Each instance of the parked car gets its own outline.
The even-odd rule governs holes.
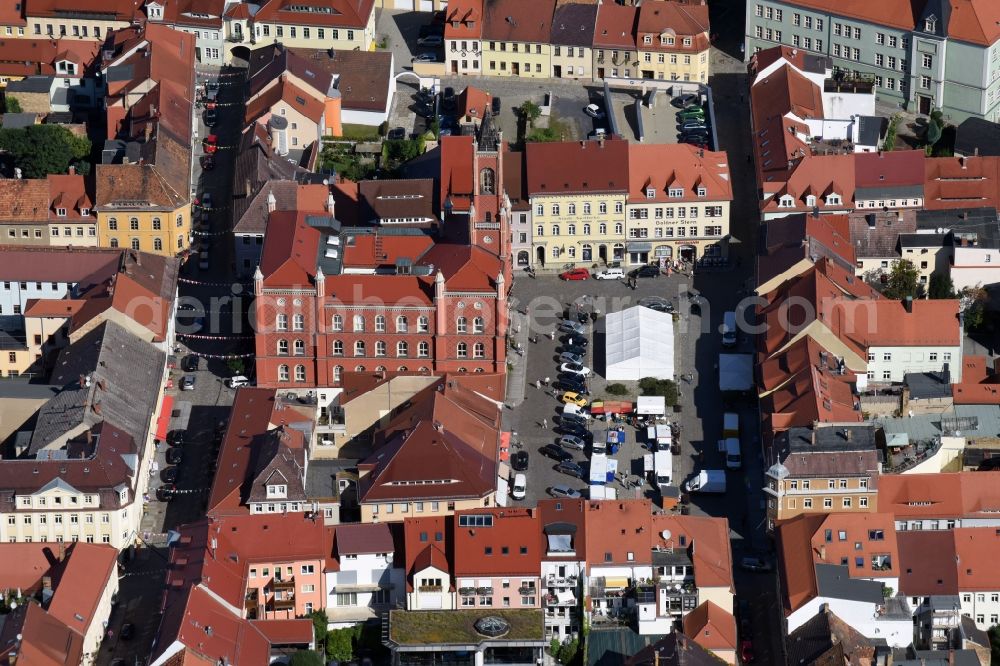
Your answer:
[[[558,430],[561,434],[573,436],[583,439],[588,439],[592,437],[592,434],[585,425],[583,425],[576,423],[561,423]]]
[[[642,278],[655,278],[660,276],[660,270],[658,266],[650,265],[647,264],[631,271],[630,276]]]
[[[539,451],[541,454],[554,459],[560,462],[572,460],[572,454],[554,444],[548,444],[541,447]]]
[[[172,484],[164,485],[157,488],[155,493],[157,501],[168,502],[176,495],[176,486]]]
[[[558,330],[564,332],[571,333],[576,335],[583,336],[585,332],[585,328],[584,325],[576,321],[569,320],[565,320],[559,323]]]
[[[212,108],[205,111],[203,115],[203,120],[207,126],[211,127],[217,124],[218,120],[218,113],[216,109]]]
[[[621,268],[606,268],[594,274],[594,279],[603,280],[615,280],[625,278],[625,271]]]
[[[169,483],[176,483],[178,479],[179,475],[179,467],[167,467],[161,472],[160,477],[162,482]]]
[[[597,104],[590,104],[583,110],[587,115],[591,117],[599,120],[604,118],[605,114]]]
[[[225,384],[230,388],[236,388],[249,385],[250,381],[246,376],[238,375],[233,377],[232,377],[225,380]]]
[[[523,500],[526,496],[526,475],[522,473],[519,473],[515,475],[511,489],[511,496],[517,500]]]
[[[740,659],[742,664],[752,663],[755,659],[752,642],[751,638],[744,638],[740,644]]]
[[[432,63],[437,61],[436,55],[432,53],[427,53],[425,52],[412,57],[411,59],[411,63]]]
[[[559,278],[566,281],[573,280],[586,280],[591,276],[586,268],[574,268],[560,273]]]
[[[212,154],[216,152],[218,148],[218,138],[215,134],[210,134],[206,136],[203,142],[203,149],[206,154]]]
[[[167,442],[170,446],[179,447],[184,447],[186,432],[180,429],[174,429],[176,430],[169,431],[167,435]]]
[[[563,413],[560,417],[559,423],[561,428],[565,428],[571,425],[578,425],[586,428],[588,421],[587,416],[568,413]]]
[[[707,128],[699,128],[681,132],[679,136],[681,140],[701,140],[706,142],[709,138],[709,133]]]
[[[571,334],[565,336],[561,339],[564,344],[573,346],[577,346],[585,348],[589,346],[589,340],[585,337],[581,335],[575,335]]]
[[[577,392],[567,391],[561,397],[561,402],[569,404],[574,404],[581,407],[585,407],[589,404],[588,400]]]
[[[559,367],[560,372],[567,372],[584,376],[590,375],[591,369],[579,363],[573,362],[564,362]]]
[[[561,346],[560,351],[563,352],[582,356],[586,354],[587,350],[586,348],[581,346],[575,345],[567,345],[569,344]]]
[[[560,484],[550,487],[548,491],[550,495],[556,498],[564,498],[577,499],[582,497],[580,492],[565,485]]]
[[[683,94],[675,98],[671,103],[675,106],[681,108],[688,106],[693,103],[697,103],[700,97],[696,94],[687,93],[689,94]]]
[[[769,572],[772,568],[770,563],[758,556],[744,556],[741,561],[741,566],[745,571],[760,572]]]
[[[211,192],[203,192],[200,200],[200,204],[205,208],[212,209],[213,199]]]
[[[194,390],[195,388],[196,379],[194,375],[186,375],[181,379],[180,390],[185,391]]]
[[[493,115],[499,115],[501,111],[502,107],[502,103],[501,98],[497,96],[493,96],[491,100],[491,110]]]
[[[387,140],[404,140],[406,137],[406,132],[404,128],[400,127],[397,127],[390,130],[387,134]]]
[[[511,467],[516,471],[527,471],[529,464],[529,452],[521,450],[514,453],[511,457]]]
[[[443,46],[443,37],[435,34],[431,34],[417,39],[417,44],[421,46],[438,47]]]
[[[555,467],[556,471],[576,477],[581,479],[584,478],[584,470],[580,464],[567,460],[560,463]]]
[[[581,355],[564,352],[559,354],[559,361],[563,363],[569,363],[582,364],[584,359]]]
[[[674,311],[674,307],[672,303],[660,297],[646,297],[638,301],[638,305],[660,312],[670,313]]]
[[[167,450],[166,456],[166,460],[168,464],[174,465],[178,464],[182,461],[183,457],[183,448],[171,448]]]
[[[586,443],[583,438],[572,435],[565,435],[559,438],[559,445],[565,448],[583,451],[586,447]]]
[[[705,114],[703,110],[697,107],[683,110],[677,113],[677,118],[682,121],[693,120],[705,120]]]
[[[589,391],[584,381],[579,376],[571,375],[576,379],[562,379],[557,381],[555,385],[561,390],[569,392],[574,392],[580,395],[589,395]]]
[[[213,155],[205,155],[201,157],[200,162],[202,170],[207,171],[214,170],[215,166],[215,160]]]
[[[680,124],[680,128],[682,132],[687,130],[696,129],[706,129],[706,123],[702,120],[688,120],[684,121]]]

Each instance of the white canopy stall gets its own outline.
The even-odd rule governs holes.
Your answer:
[[[636,306],[619,312],[609,313],[606,317],[606,377],[609,381],[622,380],[635,381],[645,377],[654,377],[660,379],[674,379],[674,344],[672,315],[640,306]]]

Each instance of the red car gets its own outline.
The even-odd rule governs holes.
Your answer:
[[[211,134],[204,138],[204,152],[208,154],[212,154],[216,152],[218,147],[217,144],[217,135]]]
[[[588,269],[583,268],[576,268],[564,272],[559,275],[560,279],[565,280],[585,280],[590,277]]]
[[[754,656],[752,643],[750,639],[743,639],[740,644],[740,657],[741,663],[746,664],[750,663],[754,661]]]

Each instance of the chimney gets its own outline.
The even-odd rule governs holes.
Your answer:
[[[907,313],[912,313],[913,300],[912,296],[906,296],[903,302],[903,305]]]
[[[68,168],[68,174],[70,175],[74,175],[76,174],[76,170],[75,166],[71,165]]]
[[[61,542],[57,542],[57,559],[61,562],[65,560],[66,552],[66,548],[65,543]]]
[[[152,127],[151,123],[147,122],[144,126],[144,139],[146,143],[150,142],[152,133]]]
[[[978,146],[974,148],[974,156],[978,157],[979,155],[979,150]]]
[[[327,212],[332,216],[334,215],[335,207],[335,200],[332,192],[328,193],[326,206]]]
[[[102,410],[100,402],[96,402],[92,405],[92,409],[95,414],[100,415]]]
[[[273,192],[268,192],[267,203],[268,212],[271,213],[275,211],[276,205],[276,199],[274,196]]]
[[[966,159],[965,156],[961,156],[960,155],[959,160],[961,167],[963,170],[967,169]]]
[[[51,576],[42,576],[42,590],[52,590],[52,580]]]

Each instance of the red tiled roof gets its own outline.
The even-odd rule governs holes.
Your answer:
[[[353,235],[353,243],[347,243],[342,249],[342,263],[344,267],[367,268],[394,267],[398,259],[403,258],[416,259],[422,257],[434,244],[434,239],[428,235],[415,236],[385,235],[376,230],[376,232]]]
[[[454,39],[477,39],[481,36],[483,28],[483,0],[454,0],[447,5],[445,19],[445,29],[444,38],[449,40]]]
[[[794,214],[768,221],[764,228],[766,251],[758,256],[757,279],[758,286],[764,285],[771,280],[780,276],[793,277],[788,272],[804,260],[811,264],[823,257],[838,258],[845,268],[854,267],[856,259],[854,250],[850,240],[850,216],[842,214],[831,214],[816,216],[809,214]]]
[[[421,263],[434,265],[444,276],[449,291],[465,291],[496,292],[496,279],[503,269],[503,264],[499,258],[486,250],[477,246],[455,245],[437,243],[425,253],[421,259]]]
[[[434,287],[432,278],[409,275],[364,275],[348,274],[326,277],[327,304],[340,305],[359,303],[371,303],[371,298],[377,298],[382,302],[388,304],[416,306],[433,306]]]
[[[636,46],[636,28],[639,14],[639,10],[637,6],[603,2],[598,7],[596,27],[594,35],[594,46],[634,50]]]
[[[733,614],[725,610],[711,601],[705,601],[684,617],[682,621],[684,634],[706,649],[711,650],[734,650],[737,646],[737,637],[736,622]]]
[[[608,139],[603,141],[560,142],[547,143],[529,142],[526,147],[528,189],[529,195],[601,192],[628,192],[628,157],[629,143],[620,139]]]
[[[974,472],[923,474],[884,475],[879,478],[879,509],[893,513],[898,520],[913,519],[925,519],[984,518],[994,516],[1000,509],[1000,472]]]
[[[97,613],[99,602],[112,576],[117,576],[117,549],[105,544],[94,544],[75,542],[67,549],[68,557],[57,588],[48,608],[48,614],[82,635],[86,634]]]
[[[921,150],[903,150],[899,151],[881,151],[877,153],[854,153],[856,188],[879,188],[912,185],[923,185],[925,178],[925,152]]]
[[[962,382],[952,385],[953,400],[955,404],[1000,404],[1000,381],[993,372],[993,368],[988,365],[986,357],[982,356],[968,356],[963,357]]]
[[[22,14],[23,2],[9,2],[7,3],[0,3],[0,24],[14,26],[26,26],[27,23]]]
[[[314,638],[314,628],[313,621],[308,618],[300,618],[296,619],[270,620],[257,620],[252,622],[253,626],[263,634],[272,645],[291,645],[298,644],[311,645]]]
[[[815,564],[827,564],[840,565],[847,559],[850,578],[870,579],[875,578],[896,578],[900,572],[896,533],[893,513],[873,513],[852,512],[827,515],[821,526],[810,537],[810,546]],[[889,555],[890,567],[876,571],[871,569],[871,558],[875,555]],[[856,557],[864,557],[864,567],[858,568],[855,562]],[[830,539],[825,538],[828,530],[830,534]]]
[[[947,28],[949,39],[962,41],[988,47],[993,46],[1000,37],[1000,6],[993,0],[958,0],[952,3],[952,10]]]
[[[470,135],[442,137],[440,145],[441,154],[440,199],[443,206],[449,199],[454,205],[455,210],[463,211],[468,209],[471,204],[474,189],[473,176],[473,166],[475,146],[473,137]]]
[[[643,50],[654,50],[683,51],[687,50],[700,51],[707,49],[710,45],[708,32],[709,28],[709,12],[707,3],[703,4],[672,2],[646,2],[639,5],[639,16],[636,33],[639,37],[639,48]],[[683,46],[682,40],[677,40],[673,46],[660,47],[658,37],[662,34],[675,34],[681,37],[693,37],[692,46]],[[654,37],[651,45],[643,45],[641,37],[648,34]]]
[[[145,16],[142,11],[143,2],[139,0],[32,0],[26,5],[25,15],[29,18],[63,18],[65,14],[77,14],[82,13],[99,16],[105,20],[113,20],[127,22],[144,20]]]
[[[288,285],[309,286],[316,270],[320,237],[320,231],[305,222],[306,213],[299,211],[276,211],[270,214],[260,264],[260,269],[265,277],[266,286]]]
[[[777,526],[777,535],[779,559],[779,574],[783,591],[782,600],[785,614],[788,615],[797,610],[817,595],[817,586],[814,561],[811,546],[812,537],[823,523],[825,516],[814,514],[801,514],[791,519],[783,522]]]
[[[17,656],[17,662],[34,666],[62,666],[66,664],[81,663],[83,655],[83,637],[49,614],[38,604],[29,601],[21,634],[20,650]]]
[[[484,20],[483,39],[491,40],[524,42],[549,44],[552,18],[555,6],[555,0],[537,0],[530,2],[519,0],[491,0],[484,6]]]
[[[388,524],[382,523],[378,524],[343,524],[336,526],[335,535],[335,548],[339,557],[347,554],[365,554],[392,553],[394,549],[394,542],[392,533]]]
[[[540,522],[535,509],[503,508],[492,508],[456,512],[454,535],[454,573],[455,577],[470,576],[495,576],[508,574],[513,575],[537,576],[540,569],[541,553],[538,540],[534,537],[540,531]],[[465,514],[488,515],[493,517],[492,527],[472,530],[458,528],[458,516]]]
[[[263,5],[254,16],[255,22],[264,22],[294,25],[310,25],[334,27],[362,28],[366,27],[370,16],[374,9],[374,0],[311,0],[310,8],[319,8],[323,11],[300,11],[293,8],[303,6],[295,0],[271,0]]]
[[[638,203],[649,202],[668,203],[675,202],[732,200],[733,196],[727,155],[723,152],[705,151],[688,144],[641,144],[635,143],[628,146],[629,200]],[[667,196],[671,189],[683,189],[682,197]],[[649,188],[656,192],[651,200],[647,195]],[[704,188],[706,194],[698,195],[699,188]]]
[[[469,117],[481,120],[490,108],[492,96],[488,92],[472,86],[467,86],[459,95],[457,116],[462,117]]]
[[[925,207],[931,210],[982,206],[995,207],[1000,206],[1000,157],[986,157],[978,156],[951,158],[947,157],[929,158],[925,160],[925,180],[924,187]]]
[[[405,571],[408,591],[412,591],[412,574],[430,564],[436,566],[442,570],[450,572],[451,568],[447,561],[447,553],[450,552],[451,526],[450,520],[445,516],[433,516],[431,517],[406,518],[403,525],[404,537]]]

